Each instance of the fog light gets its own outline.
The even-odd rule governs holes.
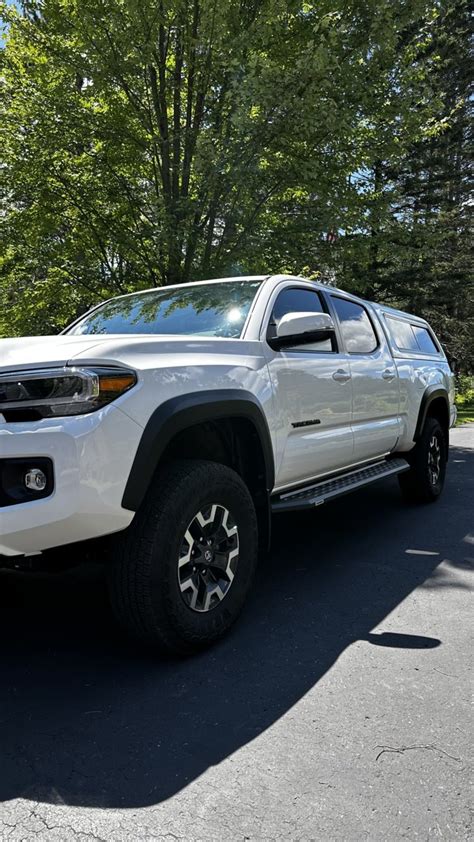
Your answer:
[[[45,473],[40,469],[36,468],[32,468],[25,474],[24,479],[24,483],[27,489],[38,492],[42,492],[46,488],[47,482],[47,478]]]

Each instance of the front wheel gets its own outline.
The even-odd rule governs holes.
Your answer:
[[[410,470],[399,475],[399,482],[403,497],[410,502],[433,502],[439,498],[444,485],[446,469],[447,445],[444,431],[437,419],[428,417],[426,421],[419,440],[410,454],[411,466]]]
[[[208,646],[224,634],[238,617],[250,587],[257,561],[257,523],[254,505],[250,493],[238,474],[226,466],[208,461],[185,460],[174,462],[164,467],[157,476],[140,511],[136,515],[125,538],[117,542],[117,558],[111,566],[109,579],[112,606],[121,625],[148,644],[167,652],[186,654]]]

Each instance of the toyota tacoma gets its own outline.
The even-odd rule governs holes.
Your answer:
[[[107,536],[107,570],[112,606],[122,626],[158,649],[185,654],[219,639],[238,617],[250,588],[260,548],[269,545],[272,515],[298,509],[309,509],[382,478],[395,474],[406,500],[429,503],[441,495],[447,463],[449,430],[455,419],[453,376],[439,341],[425,320],[299,277],[274,275],[231,278],[158,288],[109,299],[79,318],[59,335],[0,340],[0,566],[11,566],[59,547],[66,561],[73,548]]]

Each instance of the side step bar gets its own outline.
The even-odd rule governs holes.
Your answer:
[[[279,495],[272,499],[271,506],[274,513],[293,510],[309,509],[322,504],[328,500],[342,495],[367,485],[373,482],[408,470],[410,466],[404,458],[394,458],[389,460],[385,459],[369,466],[350,471],[331,479],[324,480],[301,489]]]

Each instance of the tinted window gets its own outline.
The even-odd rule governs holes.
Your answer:
[[[308,289],[296,288],[287,288],[280,293],[277,298],[273,309],[272,322],[277,325],[282,317],[288,313],[303,312],[324,312],[320,298],[317,292]]]
[[[413,325],[413,328],[415,335],[419,348],[422,352],[431,354],[435,353],[439,353],[438,349],[433,340],[428,330],[425,328]]]
[[[71,328],[68,333],[75,334],[167,334],[211,336],[239,338],[252,302],[261,281],[237,281],[197,285],[193,284],[173,289],[161,289],[111,300],[100,307]]]
[[[346,348],[349,353],[370,353],[376,349],[378,342],[375,332],[368,315],[365,309],[360,305],[348,300],[337,297],[332,297],[333,303],[341,323],[341,328]]]
[[[403,350],[418,351],[419,347],[416,338],[412,325],[407,322],[397,319],[387,317],[386,320],[395,343],[398,348]]]
[[[419,351],[430,354],[439,353],[439,351],[429,332],[426,328],[395,318],[385,317],[394,341],[397,347],[402,350],[407,350],[415,353]]]
[[[297,288],[285,288],[278,296],[274,305],[271,319],[269,325],[269,335],[276,335],[276,327],[283,316],[289,313],[301,313],[326,312],[323,307],[321,299],[318,293],[309,289]],[[321,351],[333,351],[333,345],[331,339],[325,339],[314,342],[314,341],[297,346],[297,350],[306,351],[310,350]],[[292,350],[288,345],[287,350]]]

